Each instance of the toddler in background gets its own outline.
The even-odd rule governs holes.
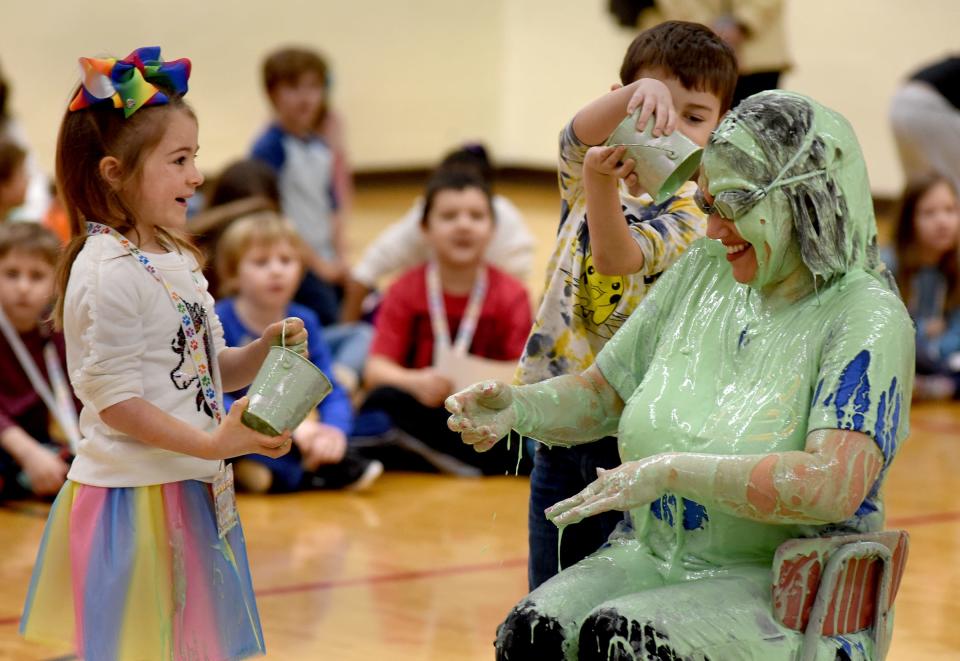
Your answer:
[[[281,204],[277,176],[271,167],[255,158],[233,162],[220,174],[209,197],[208,207],[190,221],[190,228],[202,237],[201,242],[212,254],[221,234],[237,219],[258,211],[280,212]],[[358,390],[373,333],[373,327],[365,322],[337,323],[334,317],[322,315],[322,310],[335,309],[336,299],[331,289],[321,289],[314,292],[329,294],[328,305],[319,306],[320,311],[294,298],[315,313],[323,329],[324,338],[332,353],[334,371],[340,384],[351,394]],[[298,245],[303,247],[304,272],[309,261],[309,248],[298,238]],[[210,280],[218,283],[219,275],[211,268]],[[216,290],[220,292],[219,282]]]
[[[11,222],[0,226],[0,371],[3,377],[0,381],[0,499],[22,496],[31,493],[41,496],[54,495],[64,483],[72,455],[70,450],[78,442],[77,413],[78,408],[66,379],[66,357],[62,333],[54,331],[47,318],[53,298],[55,267],[60,250],[59,238],[35,223]]]
[[[384,411],[398,428],[418,441],[414,453],[377,446],[367,451],[384,462],[388,469],[413,470],[440,470],[460,475],[499,474],[514,470],[517,464],[516,448],[511,454],[504,443],[489,453],[478,453],[459,441],[458,435],[447,428],[443,402],[453,389],[452,381],[434,368],[439,351],[457,351],[495,360],[515,362],[521,353],[532,321],[528,293],[519,281],[486,263],[485,256],[495,226],[490,192],[483,178],[469,169],[439,169],[427,184],[421,221],[421,230],[432,252],[432,260],[401,275],[387,291],[376,319],[376,333],[365,372],[365,381],[371,390],[362,411]]]
[[[960,279],[958,257],[958,243],[960,239],[960,207],[956,191],[950,181],[941,177],[934,177],[909,186],[903,195],[895,232],[893,251],[885,251],[884,256],[896,278],[906,305],[916,324],[916,349],[917,371],[914,394],[918,399],[946,399],[960,395]]]
[[[287,317],[301,317],[309,335],[309,358],[331,381],[334,390],[317,406],[316,418],[309,418],[293,431],[293,450],[287,455],[275,459],[250,455],[235,462],[238,485],[247,490],[261,493],[269,491],[286,492],[305,489],[364,489],[374,482],[383,470],[382,463],[363,458],[350,449],[347,440],[353,425],[353,414],[348,395],[338,383],[331,369],[331,357],[316,315],[309,309],[291,302],[305,267],[306,249],[293,226],[273,212],[265,211],[235,220],[226,230],[217,246],[217,266],[222,291],[233,297],[218,301],[216,311],[223,325],[226,342],[233,346],[242,346],[258,338],[264,329]],[[226,396],[227,405],[244,394],[245,390]]]
[[[307,266],[296,300],[314,310],[326,326],[339,320],[339,295],[331,297],[331,292],[342,286],[347,272],[343,231],[335,180],[335,155],[330,146],[317,131],[327,90],[327,65],[317,52],[301,48],[283,48],[268,55],[263,64],[263,83],[274,113],[274,122],[254,141],[251,156],[271,166],[277,174],[283,214],[291,220],[308,247]]]

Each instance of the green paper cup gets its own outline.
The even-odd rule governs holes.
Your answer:
[[[251,429],[270,436],[277,436],[287,429],[294,430],[333,389],[327,376],[309,360],[291,349],[279,346],[272,346],[248,392],[249,404],[242,416],[242,422]]]
[[[632,158],[635,162],[634,170],[642,187],[651,195],[658,204],[668,200],[697,171],[702,155],[702,149],[676,129],[670,136],[653,137],[652,132],[654,118],[650,119],[643,131],[637,131],[636,124],[640,113],[639,109],[622,121],[606,141],[607,146],[626,146],[625,158]]]

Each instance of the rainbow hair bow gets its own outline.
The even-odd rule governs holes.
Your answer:
[[[191,64],[190,60],[185,58],[167,62],[161,60],[159,47],[143,47],[137,49],[121,61],[114,58],[103,59],[80,57],[79,61],[81,70],[81,87],[69,106],[69,111],[75,111],[109,99],[115,108],[122,108],[126,119],[143,106],[167,104],[170,100],[154,83],[158,83],[182,96],[187,93]]]

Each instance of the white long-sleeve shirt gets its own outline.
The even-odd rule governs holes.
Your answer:
[[[430,250],[420,227],[424,201],[420,197],[402,218],[388,227],[368,246],[361,259],[352,269],[352,277],[369,288],[375,287],[381,279],[392,273],[406,271],[426,261],[430,256]],[[533,236],[526,226],[518,209],[505,197],[494,195],[492,205],[495,218],[495,232],[486,253],[486,261],[499,269],[525,282],[531,271],[535,244]]]
[[[165,288],[111,235],[90,236],[72,267],[65,298],[64,328],[69,376],[75,392],[83,406],[79,420],[82,439],[67,478],[83,484],[108,487],[142,486],[192,479],[212,481],[220,463],[153,447],[111,428],[100,419],[99,412],[126,399],[140,397],[198,429],[211,432],[217,424],[208,411],[183,334],[179,316]],[[200,339],[208,348],[222,411],[222,396],[215,355],[224,348],[223,332],[202,274],[194,272],[204,291],[198,293],[189,273],[197,267],[193,256],[174,252],[148,255],[149,259],[187,304],[192,318],[204,320]]]

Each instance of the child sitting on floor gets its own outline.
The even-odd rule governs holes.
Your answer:
[[[897,280],[902,295],[916,326],[916,379],[913,395],[919,399],[948,399],[960,395],[960,281],[960,265],[958,261],[958,245],[960,241],[960,203],[952,184],[946,178],[934,177],[909,186],[903,196],[895,233],[893,250],[884,255]]]
[[[427,184],[421,226],[432,253],[431,260],[401,276],[386,293],[376,320],[376,331],[364,375],[366,384],[373,389],[363,407],[364,412],[379,410],[387,413],[395,426],[421,443],[419,454],[393,452],[394,448],[370,448],[370,455],[382,460],[389,469],[436,469],[460,475],[512,473],[517,463],[516,455],[509,453],[506,444],[483,455],[462,444],[447,427],[443,402],[453,391],[452,375],[439,372],[436,360],[445,350],[494,360],[515,362],[522,352],[531,324],[531,311],[527,292],[518,280],[488,265],[483,257],[495,229],[490,192],[481,176],[471,171],[439,169]]]
[[[66,378],[65,353],[62,333],[55,332],[46,320],[53,297],[55,266],[60,250],[59,240],[49,231],[34,223],[11,222],[0,227],[0,327],[4,333],[0,337],[0,440],[0,499],[30,494],[46,496],[57,493],[65,479],[71,454],[68,440],[77,441],[77,406]]]
[[[245,456],[234,465],[238,484],[245,489],[256,492],[314,489],[364,489],[377,479],[383,468],[380,462],[362,458],[349,448],[347,440],[353,426],[353,415],[349,398],[333,376],[329,349],[324,341],[320,323],[313,311],[291,302],[305,267],[304,245],[292,225],[268,210],[234,221],[224,233],[217,247],[218,271],[222,289],[235,296],[220,301],[216,307],[228,344],[242,346],[260,335],[264,327],[290,316],[302,318],[309,334],[309,357],[331,380],[334,389],[317,407],[317,418],[304,421],[293,433],[293,448],[290,453],[277,459],[256,455]]]

